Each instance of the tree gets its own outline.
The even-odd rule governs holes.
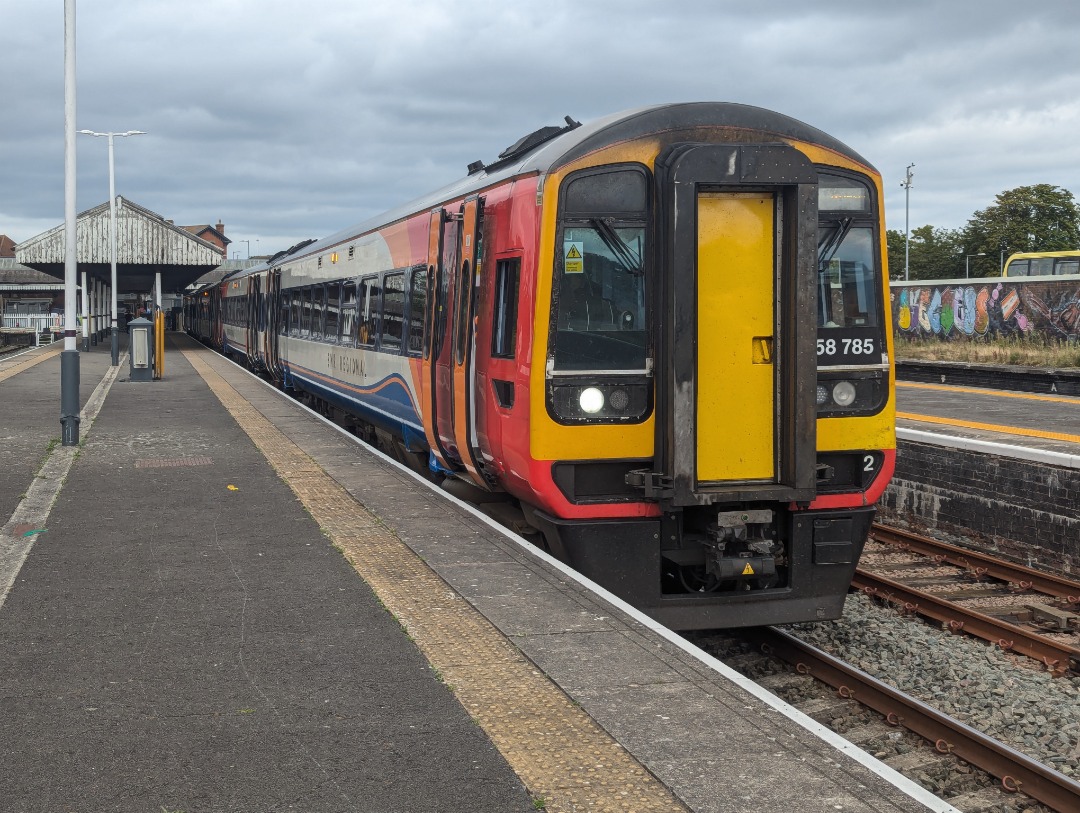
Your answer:
[[[907,243],[909,279],[950,279],[964,276],[964,262],[961,233],[956,230],[940,229],[925,225],[911,230]],[[905,240],[903,232],[896,230],[888,230],[886,234],[890,279],[904,279]]]
[[[974,213],[963,233],[963,254],[984,253],[999,260],[993,264],[980,263],[980,270],[990,275],[1000,272],[1000,257],[1017,252],[1070,250],[1080,248],[1080,209],[1070,191],[1047,184],[1020,187],[997,194],[995,205]]]

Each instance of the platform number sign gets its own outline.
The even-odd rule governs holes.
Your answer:
[[[839,366],[862,366],[881,363],[882,355],[885,349],[878,330],[871,328],[823,328],[818,330],[817,347],[817,359],[819,367]]]

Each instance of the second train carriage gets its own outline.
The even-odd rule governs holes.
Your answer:
[[[501,495],[518,507],[556,555],[669,626],[684,630],[838,618],[880,494],[894,471],[895,433],[880,175],[859,155],[819,130],[777,113],[736,104],[700,103],[651,107],[535,131],[454,185],[328,238],[294,247],[263,266],[228,278],[207,299],[220,298],[221,325],[208,327],[211,342],[340,413],[405,460],[482,494]]]

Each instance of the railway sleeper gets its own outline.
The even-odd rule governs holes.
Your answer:
[[[1066,631],[1080,626],[1080,615],[1048,605],[1032,603],[1023,605],[1036,621],[1052,626],[1056,629]]]

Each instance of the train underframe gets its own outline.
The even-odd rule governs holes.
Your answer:
[[[581,573],[671,628],[682,630],[752,626],[838,618],[875,513],[874,507],[833,510],[792,510],[789,505],[737,504],[686,508],[657,517],[610,520],[564,520],[537,511],[529,519],[542,529],[551,551]]]

